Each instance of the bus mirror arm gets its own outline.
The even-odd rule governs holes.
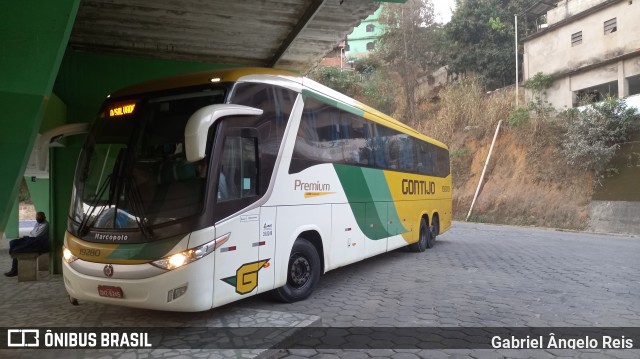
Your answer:
[[[262,115],[263,110],[251,107],[231,104],[217,104],[203,107],[191,115],[185,128],[185,146],[186,158],[188,162],[196,162],[206,157],[206,150],[207,136],[210,128],[219,118],[229,116],[243,116],[248,115],[257,116]]]

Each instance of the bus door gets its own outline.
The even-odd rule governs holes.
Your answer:
[[[260,225],[260,207],[244,210],[258,199],[259,159],[257,131],[253,128],[243,128],[234,126],[233,118],[224,120],[219,126],[214,152],[218,154],[213,164],[216,170],[213,179],[217,184],[215,188],[217,189],[215,202],[216,232],[217,237],[230,233],[229,239],[216,252],[214,278],[214,296],[213,305],[218,306],[257,292],[258,284],[258,272],[268,263],[259,259]]]
[[[218,306],[256,292],[258,283],[257,273],[263,266],[259,260],[259,247],[254,244],[258,239],[260,220],[260,209],[256,208],[215,226],[218,237],[226,233],[230,233],[229,240],[216,251],[214,279],[214,296],[213,305]]]
[[[276,243],[276,217],[277,207],[262,207],[260,213],[260,217],[259,238],[258,242],[252,245],[257,246],[258,250],[259,260],[264,263],[261,270],[258,271],[258,290],[261,292],[273,289],[275,282],[275,272],[274,267]]]

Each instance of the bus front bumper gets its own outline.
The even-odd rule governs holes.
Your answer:
[[[209,255],[182,267],[143,279],[116,279],[84,274],[73,268],[70,264],[63,260],[63,274],[65,287],[69,295],[74,298],[93,302],[139,308],[172,311],[194,312],[211,309],[213,301],[213,279],[214,255]],[[125,266],[128,272],[135,271],[135,265],[113,265],[113,272],[117,271]],[[186,288],[185,292],[174,299],[176,289],[180,293]],[[106,295],[120,296],[121,293],[121,298],[104,296]],[[108,264],[99,264],[105,266]]]

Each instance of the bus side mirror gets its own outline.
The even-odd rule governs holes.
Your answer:
[[[185,128],[185,146],[186,158],[188,162],[196,162],[206,157],[206,146],[209,129],[219,118],[228,116],[239,115],[250,115],[257,116],[262,115],[263,110],[245,106],[230,104],[217,104],[203,107],[191,115]]]

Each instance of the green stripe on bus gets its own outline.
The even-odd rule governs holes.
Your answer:
[[[374,200],[377,204],[379,201],[386,202],[387,206],[385,216],[379,215],[380,219],[385,218],[384,223],[387,224],[385,228],[389,236],[397,235],[397,231],[392,231],[388,225],[390,222],[395,230],[399,225],[401,232],[406,232],[406,229],[402,225],[397,212],[394,200],[389,188],[386,177],[383,170],[367,168],[362,168],[363,175],[369,189],[370,193],[375,194]]]
[[[388,219],[394,224],[393,228],[397,228],[400,223],[396,209],[383,171],[379,170],[338,164],[334,164],[335,169],[360,230],[364,233],[366,237],[373,240],[377,240],[389,237],[397,234],[388,232]],[[405,228],[400,225],[403,231]],[[361,184],[366,183],[366,186]]]
[[[317,100],[333,106],[350,113],[363,117],[364,115],[364,111],[356,107],[352,106],[315,92],[303,89],[302,93],[304,97],[305,96],[311,97]]]

